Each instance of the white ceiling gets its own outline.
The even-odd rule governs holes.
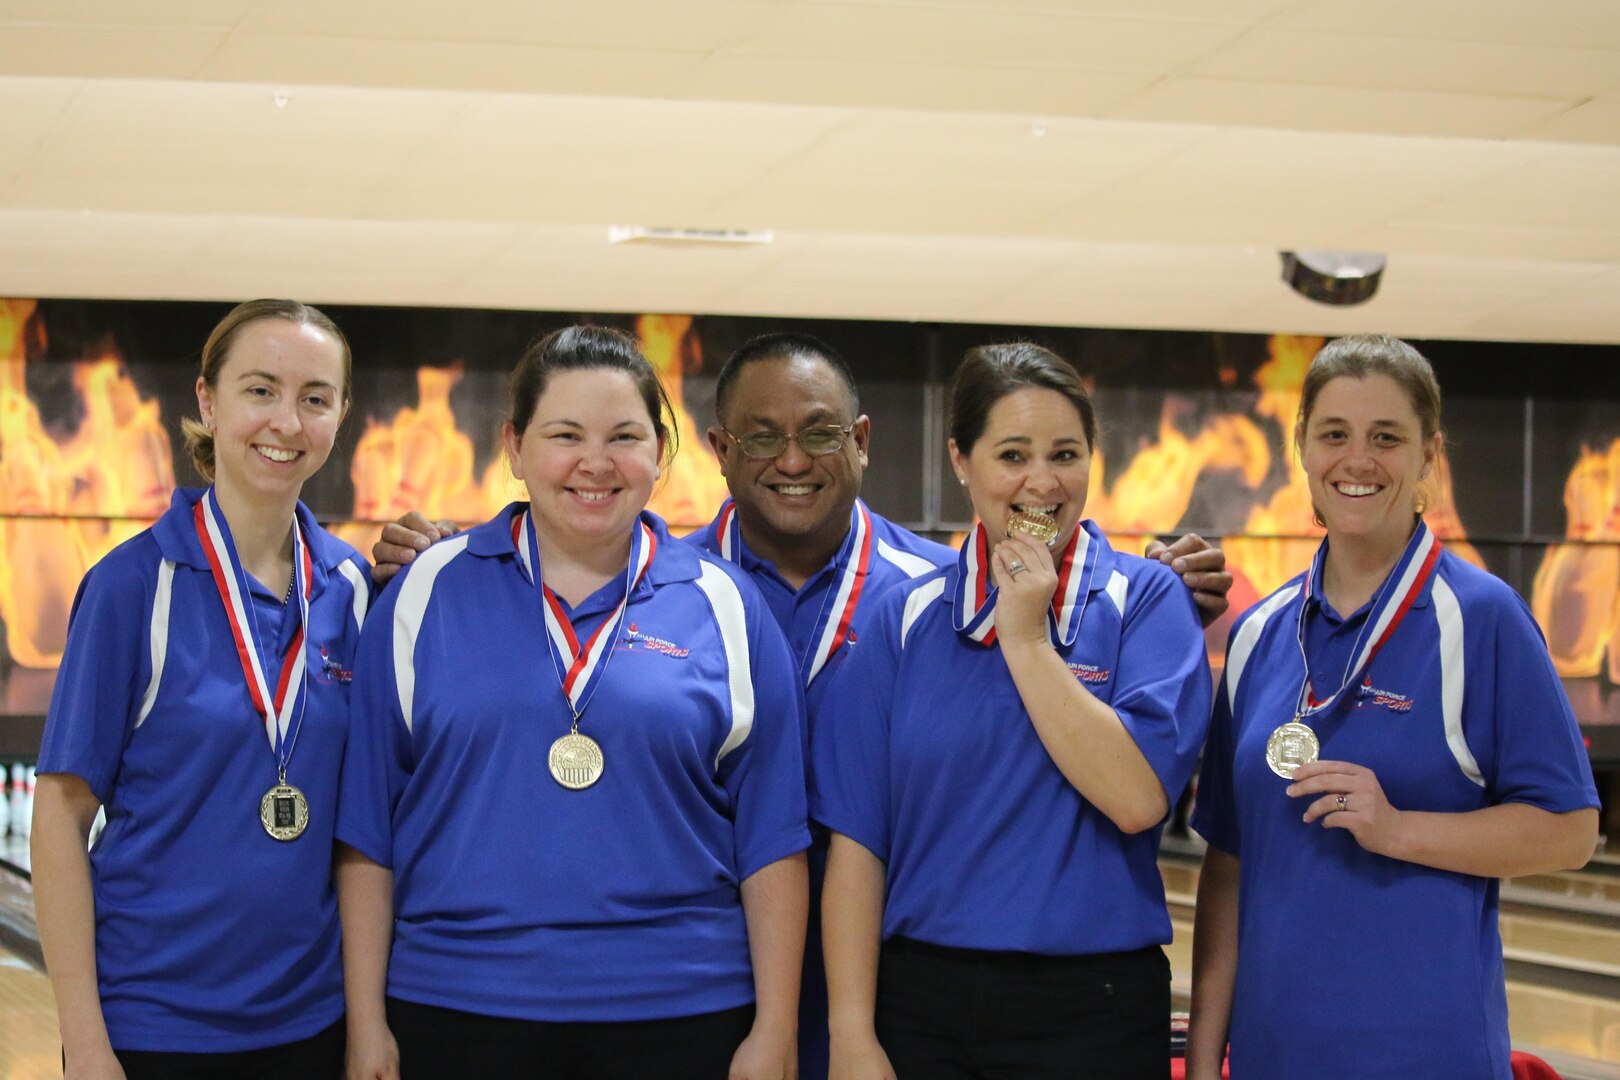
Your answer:
[[[0,295],[236,298],[277,293],[330,302],[863,317],[1335,333],[1370,328],[1417,336],[1620,342],[1620,0],[485,0],[55,0],[0,3]],[[1279,282],[1276,250],[1297,247],[1387,252],[1391,265],[1373,302],[1343,311],[1306,302]],[[607,245],[609,223],[772,229],[775,243],[750,250]]]

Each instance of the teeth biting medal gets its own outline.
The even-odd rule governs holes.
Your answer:
[[[1030,536],[1048,547],[1058,538],[1058,524],[1053,516],[1044,512],[1023,510],[1014,512],[1006,522],[1006,533],[1019,532]]]

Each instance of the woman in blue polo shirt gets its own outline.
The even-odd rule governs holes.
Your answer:
[[[349,664],[370,595],[366,565],[352,548],[325,532],[298,499],[303,484],[326,461],[350,400],[350,352],[342,333],[322,312],[292,301],[262,300],[239,305],[216,327],[205,346],[196,389],[201,419],[183,424],[192,458],[209,489],[176,491],[171,508],[154,526],[114,550],[90,571],[80,588],[41,746],[32,848],[39,928],[59,1013],[66,1076],[316,1078],[341,1076],[345,1056],[338,914],[331,867],[337,780],[346,735]],[[107,825],[87,859],[85,842],[99,807]]]
[[[1090,398],[1072,367],[1045,348],[1019,343],[973,349],[958,370],[952,392],[951,457],[979,518],[954,565],[885,593],[829,685],[813,736],[813,815],[832,832],[823,905],[834,1077],[1167,1077],[1170,969],[1161,948],[1172,936],[1156,860],[1157,830],[1190,775],[1204,729],[1211,689],[1197,613],[1189,593],[1167,565],[1113,551],[1094,524],[1082,520],[1097,429]]]
[[[1497,911],[1497,878],[1583,866],[1595,846],[1598,800],[1577,726],[1529,609],[1505,583],[1443,551],[1422,520],[1423,485],[1441,450],[1440,391],[1426,359],[1394,337],[1340,338],[1319,351],[1306,376],[1294,439],[1326,537],[1309,570],[1248,612],[1232,629],[1192,824],[1210,843],[1199,885],[1189,1077],[1217,1078],[1230,1033],[1231,1074],[1242,1079],[1317,1076],[1508,1080],[1510,1050]]]
[[[514,372],[505,448],[531,499],[420,554],[386,591],[361,643],[338,835],[353,1076],[402,1076],[657,1077],[665,1078],[782,1077],[791,1069],[807,892],[802,707],[795,667],[774,619],[740,569],[671,538],[662,521],[644,510],[669,445],[668,398],[631,338],[610,329],[572,326],[531,345]]]

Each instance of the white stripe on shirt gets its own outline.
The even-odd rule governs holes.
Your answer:
[[[1300,594],[1301,586],[1297,584],[1278,591],[1259,605],[1243,624],[1228,648],[1223,678],[1226,683],[1229,710],[1235,714],[1235,702],[1241,677],[1247,662],[1268,620]]]
[[[745,611],[741,595],[735,583],[723,570],[705,563],[696,582],[707,597],[714,613],[726,657],[731,705],[731,729],[715,760],[716,770],[725,756],[744,742],[752,729],[755,706]]]
[[[465,533],[435,544],[416,558],[402,583],[393,616],[393,659],[396,688],[403,721],[408,732],[412,730],[415,676],[414,649],[437,576],[451,560],[466,548],[470,534]]]
[[[1433,579],[1432,600],[1439,632],[1439,649],[1444,727],[1447,744],[1462,773],[1477,786],[1485,787],[1485,781],[1463,734],[1462,715],[1466,686],[1464,622],[1460,606],[1453,589],[1437,574]]]
[[[340,572],[350,583],[352,588],[352,608],[356,631],[362,629],[370,599],[369,582],[365,573],[349,559],[345,559],[337,565]]]
[[[942,596],[946,582],[942,575],[939,579],[929,582],[912,591],[905,601],[900,634],[900,646],[903,650],[910,628],[923,613],[927,607]]]
[[[151,676],[133,727],[139,728],[151,711],[155,703],[166,659],[173,579],[175,563],[163,558],[159,566],[150,625],[150,646],[152,666]]]
[[[922,576],[937,569],[937,565],[922,557],[895,548],[886,541],[880,538],[877,542],[877,552],[885,560],[903,571],[909,577],[914,578]]]

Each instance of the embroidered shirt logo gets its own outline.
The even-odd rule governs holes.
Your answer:
[[[633,649],[639,646],[646,651],[659,653],[674,658],[685,658],[689,656],[690,650],[667,640],[640,632],[637,624],[631,621],[624,634],[629,648]]]
[[[1358,695],[1362,700],[1361,704],[1388,708],[1390,711],[1404,713],[1412,709],[1414,701],[1411,697],[1391,691],[1376,688],[1372,684],[1369,675],[1358,689]]]
[[[1099,684],[1107,682],[1111,675],[1111,669],[1105,669],[1095,665],[1069,662],[1068,667],[1075,675],[1078,680],[1084,683]]]
[[[320,681],[327,682],[335,682],[342,685],[346,685],[352,682],[353,674],[352,669],[341,666],[338,660],[331,656],[326,645],[321,645],[320,649],[321,661],[321,670]]]

